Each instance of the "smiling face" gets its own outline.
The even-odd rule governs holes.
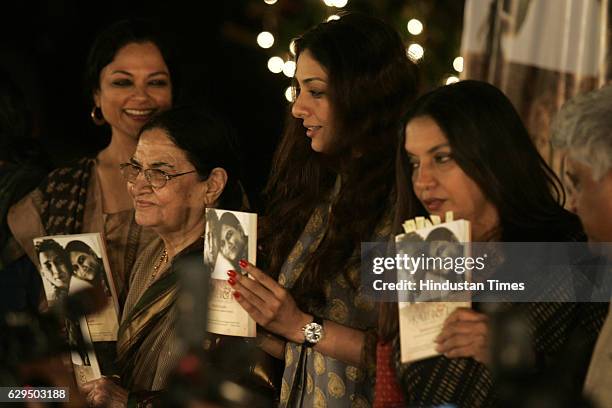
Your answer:
[[[576,213],[580,219],[589,241],[600,242],[612,242],[612,220],[610,216],[612,212],[612,170],[608,171],[599,181],[594,180],[591,167],[581,162],[574,160],[570,157],[566,157],[565,162],[565,179],[569,187],[568,201],[570,210]]]
[[[332,138],[331,119],[331,109],[327,93],[328,85],[328,76],[326,71],[307,49],[300,54],[297,63],[295,75],[296,98],[292,107],[292,115],[298,119],[302,119],[304,127],[306,128],[306,136],[311,139],[311,146],[314,151],[322,153],[328,152],[330,147]]]
[[[185,233],[202,224],[203,229],[203,217],[205,206],[205,195],[207,188],[207,181],[200,181],[197,172],[187,174],[171,179],[161,188],[152,188],[146,180],[142,170],[134,182],[128,182],[128,190],[133,200],[135,211],[135,220],[139,225],[151,228],[161,235],[175,233]],[[135,166],[145,169],[159,169],[170,175],[189,172],[195,170],[194,166],[190,163],[184,151],[177,147],[163,130],[156,128],[146,131],[142,134],[131,162]]]
[[[95,278],[101,266],[96,258],[92,254],[84,252],[78,251],[70,251],[70,257],[74,275],[79,278],[88,281],[93,281]]]
[[[121,48],[116,54],[112,62],[103,68],[100,74],[100,86],[94,97],[95,105],[101,108],[104,119],[111,127],[114,135],[119,134],[135,139],[143,125],[157,112],[169,109],[172,103],[172,89],[169,71],[159,50],[152,42],[144,43],[130,43]]]
[[[499,217],[496,208],[488,201],[479,187],[459,166],[453,158],[451,147],[447,138],[435,121],[428,117],[418,117],[411,120],[406,127],[405,149],[412,167],[412,180],[414,192],[418,199],[429,213],[444,217],[447,211],[454,211],[454,219],[468,219],[472,224],[473,240],[477,241],[493,230],[499,223]]]
[[[40,252],[39,257],[40,264],[48,280],[57,288],[68,289],[71,275],[68,265],[66,265],[62,256],[53,250],[49,250]]]

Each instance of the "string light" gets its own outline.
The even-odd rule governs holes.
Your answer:
[[[264,0],[265,3],[269,5],[272,5],[276,3],[278,1],[276,0]]]
[[[348,2],[348,0],[323,0],[324,4],[329,7],[342,8],[346,6]]]
[[[287,77],[291,78],[295,75],[296,66],[295,62],[291,60],[289,60],[284,63],[282,71]]]
[[[291,40],[290,44],[289,45],[289,50],[291,54],[295,56],[296,52],[295,45],[295,40]]]
[[[421,34],[423,30],[423,26],[422,22],[417,19],[412,19],[408,21],[407,25],[407,29],[409,33],[413,35],[417,35]]]
[[[421,59],[424,55],[424,50],[422,46],[420,44],[416,43],[411,43],[413,44],[410,44],[407,50],[407,54],[410,59],[416,62],[417,61]]]
[[[445,84],[448,85],[458,82],[459,82],[460,79],[458,77],[451,75],[446,80]]]
[[[456,57],[453,61],[453,67],[456,71],[460,73],[463,72],[464,66],[464,61],[463,57],[459,56],[460,57]]]
[[[257,36],[257,42],[259,46],[265,49],[272,47],[274,43],[274,37],[270,32],[264,31]]]
[[[272,56],[268,61],[267,66],[269,70],[273,73],[279,73],[283,71],[284,64],[284,60],[280,57],[276,56]]]
[[[294,102],[294,94],[293,89],[290,85],[290,87],[286,88],[284,95],[287,101],[290,102]]]
[[[327,22],[335,20],[339,20],[340,18],[339,16],[334,14],[335,15],[331,15],[327,18]]]

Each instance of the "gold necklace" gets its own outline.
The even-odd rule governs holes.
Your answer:
[[[164,249],[159,259],[153,268],[153,273],[149,281],[150,285],[154,280],[157,275],[158,272],[162,265],[163,264],[167,263],[168,259],[168,254],[166,249],[164,247]]]

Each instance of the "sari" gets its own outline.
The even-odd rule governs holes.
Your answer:
[[[183,255],[186,249],[171,262],[161,266],[152,280],[152,272],[162,256],[164,248],[162,238],[157,238],[148,245],[138,258],[135,264],[130,281],[130,290],[127,297],[118,332],[117,354],[123,386],[131,391],[158,391],[164,389],[169,375],[179,358],[179,344],[176,333],[177,310],[176,305],[178,290],[178,273],[173,266],[177,258]]]

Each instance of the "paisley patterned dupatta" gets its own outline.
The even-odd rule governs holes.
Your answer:
[[[41,219],[45,230],[49,235],[70,234],[80,233],[82,228],[85,205],[90,178],[95,160],[90,158],[82,158],[74,166],[57,169],[50,173],[48,177],[39,188],[43,196],[43,203],[41,211]]]
[[[299,344],[287,342],[285,350],[285,367],[281,384],[280,407],[294,406],[315,407],[369,407],[373,390],[373,380],[368,377],[364,369],[349,365],[322,354],[310,348],[304,348]],[[368,330],[376,327],[377,311],[372,300],[361,292],[359,263],[360,251],[356,250],[347,263],[347,274],[341,273],[325,286],[326,306],[320,315],[325,319],[360,330]],[[281,285],[288,289],[294,286],[299,277],[303,272],[308,259],[319,247],[327,231],[330,212],[334,201],[340,189],[340,182],[338,178],[335,188],[325,201],[315,208],[303,232],[291,251],[280,272],[278,280]],[[379,224],[372,239],[387,239],[390,232],[390,218],[386,217]],[[358,286],[357,290],[352,289],[355,282]],[[351,282],[347,281],[345,274],[350,277]]]

